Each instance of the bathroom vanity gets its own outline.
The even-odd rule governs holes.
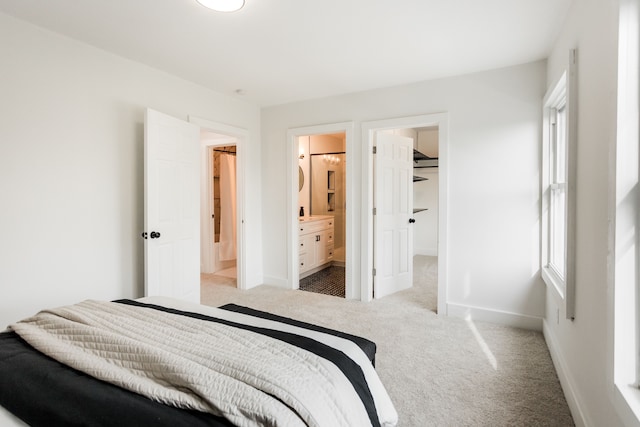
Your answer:
[[[330,215],[314,215],[299,218],[299,268],[300,278],[303,278],[330,266],[333,259],[334,249],[334,217]]]

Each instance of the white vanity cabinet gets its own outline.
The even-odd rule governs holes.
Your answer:
[[[333,216],[321,215],[323,216],[312,216],[302,218],[299,222],[299,267],[300,279],[329,266],[333,259],[334,245],[334,220]]]

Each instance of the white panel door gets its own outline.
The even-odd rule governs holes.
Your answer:
[[[380,298],[412,286],[413,278],[413,231],[411,225],[413,221],[413,191],[412,187],[413,169],[413,139],[406,137],[378,132],[376,132],[376,153],[374,157],[374,204],[376,211],[374,218],[374,266],[375,270],[374,283],[374,298]]]
[[[145,154],[144,197],[145,211],[144,215],[145,229],[144,237],[145,255],[145,296],[162,295],[199,303],[200,299],[200,179],[200,154],[199,127],[195,125],[155,111],[148,109],[145,118]]]

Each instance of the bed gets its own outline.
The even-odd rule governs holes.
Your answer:
[[[31,426],[81,425],[158,426],[395,426],[398,415],[374,368],[376,346],[367,339],[234,304],[214,308],[162,297],[150,297],[137,300],[90,301],[43,311],[32,317],[11,325],[8,331],[0,333],[0,406]]]

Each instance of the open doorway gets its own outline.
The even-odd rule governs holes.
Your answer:
[[[417,138],[414,147],[418,152],[412,160],[414,165],[436,161],[439,167],[412,168],[413,176],[418,178],[411,184],[414,191],[410,194],[416,198],[412,203],[414,225],[419,224],[424,230],[414,230],[417,238],[410,254],[423,254],[428,257],[438,256],[429,265],[432,275],[438,279],[434,289],[437,313],[441,315],[447,315],[447,179],[448,117],[446,113],[424,115],[382,120],[363,123],[363,146],[368,148],[363,160],[363,185],[364,189],[363,206],[364,214],[362,220],[366,231],[362,236],[361,244],[368,252],[362,254],[362,300],[369,301],[374,298],[375,278],[377,274],[374,254],[383,249],[379,247],[374,231],[377,211],[374,190],[380,178],[375,166],[377,153],[376,138],[379,134],[409,131],[417,135],[428,136],[430,147],[425,147]],[[428,226],[434,222],[438,222],[436,227]],[[431,213],[436,214],[431,218],[426,217]],[[426,190],[429,194],[420,194]],[[437,153],[433,151],[437,146]]]
[[[145,295],[163,295],[200,303],[203,289],[201,272],[211,271],[213,262],[212,251],[213,239],[202,238],[202,233],[213,236],[210,205],[209,152],[211,146],[236,145],[236,202],[235,217],[237,226],[236,233],[236,287],[246,289],[245,233],[244,228],[244,150],[250,135],[243,129],[191,116],[187,122],[148,108],[145,115],[145,186],[144,193],[145,212],[143,236],[145,240]],[[203,138],[205,134],[212,138]]]
[[[305,276],[308,265],[301,265],[310,256],[308,250],[312,251],[322,246],[322,233],[315,233],[317,227],[326,232],[330,232],[327,228],[333,228],[335,234],[335,214],[339,208],[345,212],[340,214],[339,230],[344,231],[339,244],[340,252],[344,251],[344,266],[341,265],[342,256],[334,263],[336,255],[335,236],[325,238],[323,253],[333,258],[331,265],[344,268],[344,297],[350,299],[360,299],[360,286],[355,286],[359,281],[358,271],[354,271],[354,236],[359,227],[355,220],[354,212],[359,210],[354,194],[354,165],[353,161],[354,143],[353,122],[345,122],[290,129],[287,134],[289,147],[288,154],[288,162],[291,168],[287,178],[288,196],[287,200],[288,246],[288,281],[291,289],[299,289],[301,276]],[[323,152],[317,151],[314,156],[301,150],[300,138],[310,140],[312,136],[332,137],[339,141],[340,147]],[[304,220],[306,216],[315,216],[311,194],[312,179],[310,180],[312,157],[317,158],[315,171],[321,173],[317,180],[324,191],[316,203],[320,215],[330,216],[315,224]],[[300,192],[307,181],[309,196],[308,206],[300,203]],[[303,154],[309,162],[309,171],[303,171],[300,161]],[[343,201],[334,192],[337,185],[343,185]],[[328,167],[333,162],[334,166],[341,162],[343,176],[339,177],[336,168]],[[326,260],[319,259],[316,266],[328,264]],[[333,239],[333,251],[326,250],[331,243],[327,239]],[[309,236],[301,239],[301,233]],[[301,252],[301,244],[306,245]],[[299,220],[302,212],[303,221]]]
[[[409,223],[412,245],[407,250],[408,256],[411,261],[411,281],[409,285],[420,289],[425,298],[423,302],[430,310],[437,312],[438,294],[438,218],[439,186],[439,125],[412,128],[405,128],[382,131],[407,138],[412,140],[413,151],[409,154],[411,162],[411,183],[409,188],[411,204],[410,210],[411,216]],[[374,281],[374,297],[377,297],[376,292],[376,277]]]
[[[414,225],[414,236],[413,269],[414,273],[413,284],[426,290],[424,303],[427,308],[437,313],[438,295],[438,273],[439,187],[440,176],[439,159],[439,126],[428,126],[414,129],[415,135],[415,146],[413,168],[413,210],[416,221]]]
[[[298,136],[299,190],[298,194],[299,216],[299,290],[341,297],[345,297],[346,289],[346,132],[328,134]]]
[[[237,177],[236,172],[237,140],[233,137],[201,129],[201,143],[203,156],[202,163],[206,179],[203,190],[201,229],[201,280],[211,284],[237,287]]]
[[[208,147],[207,154],[209,188],[207,193],[209,210],[207,219],[211,223],[208,232],[202,236],[210,250],[208,251],[209,263],[213,268],[206,272],[204,278],[210,283],[237,287],[237,252],[236,237],[237,233],[236,214],[237,207],[236,202],[236,144],[225,143],[225,145],[213,145]]]
[[[439,125],[393,129],[375,132],[377,153],[374,157],[374,201],[375,205],[374,224],[375,245],[374,252],[374,267],[376,271],[374,278],[374,298],[379,298],[392,293],[413,287],[419,288],[426,298],[423,302],[432,311],[437,312],[438,222],[439,186]],[[393,165],[388,165],[387,157],[394,154]],[[393,176],[396,170],[403,172]],[[404,143],[408,147],[401,151]],[[399,206],[394,210],[393,205]]]

